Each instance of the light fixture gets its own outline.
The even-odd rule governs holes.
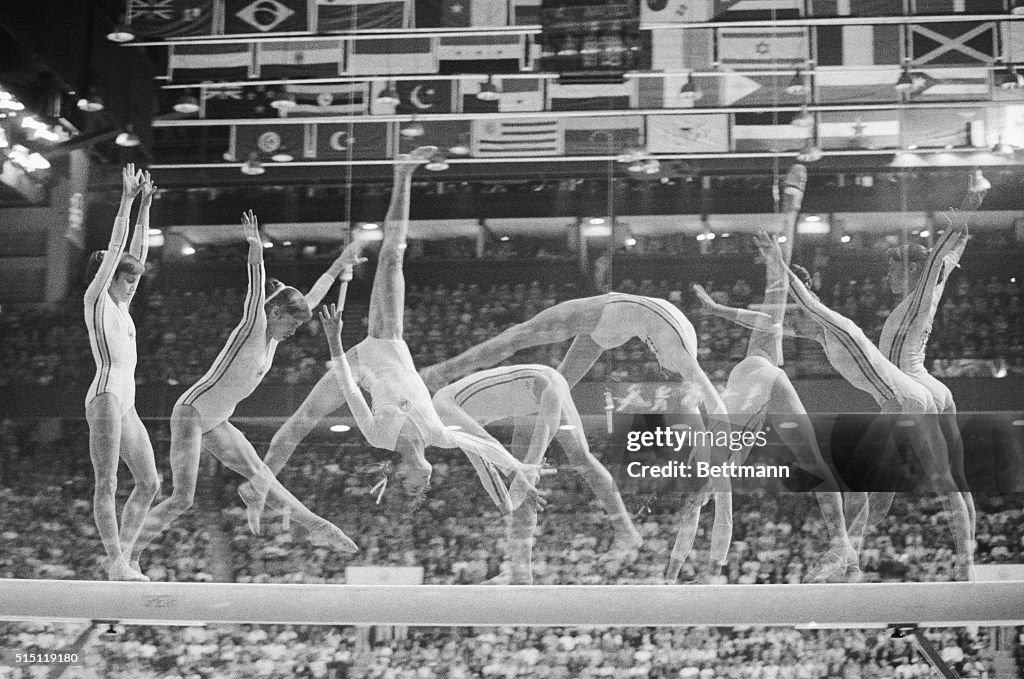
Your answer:
[[[407,138],[414,139],[424,136],[425,130],[422,125],[422,124],[415,120],[413,120],[407,125],[401,127],[400,132],[401,135]]]
[[[260,162],[257,152],[252,152],[247,159],[241,166],[241,172],[246,175],[251,176],[256,176],[264,174],[266,170],[262,163]]]
[[[279,111],[286,112],[294,109],[297,105],[294,94],[287,92],[273,94],[271,99],[270,106]]]
[[[909,62],[904,64],[904,66],[900,76],[894,85],[894,89],[898,92],[903,93],[907,93],[911,91],[915,88],[915,83],[909,69]]]
[[[124,130],[115,137],[115,143],[120,146],[128,148],[140,146],[141,140],[138,135],[134,132],[132,124],[129,123]]]
[[[461,134],[458,142],[448,148],[448,153],[451,155],[465,156],[470,154],[471,150],[469,144],[468,134]]]
[[[196,253],[195,247],[187,243],[181,247],[181,254],[185,256],[190,256]]]
[[[970,191],[977,193],[988,191],[992,186],[989,180],[987,180],[984,176],[981,169],[976,169],[972,177],[970,185]]]
[[[810,111],[806,104],[801,107],[799,112],[793,117],[790,124],[796,127],[806,129],[814,126],[815,120],[814,116]]]
[[[926,230],[921,230],[919,234],[918,234],[920,238],[928,238],[931,234],[930,230],[924,229]]]
[[[796,158],[799,162],[806,163],[810,163],[818,161],[823,157],[824,153],[820,147],[813,143],[813,140],[809,140],[806,146],[797,154]]]
[[[701,91],[696,88],[692,75],[689,76],[687,81],[681,88],[679,92],[679,96],[686,101],[696,101],[702,98],[703,94]]]
[[[846,244],[850,242],[852,238],[848,235],[843,234],[840,238],[840,242]]]
[[[271,161],[279,163],[287,163],[295,160],[294,155],[289,150],[287,146],[281,145],[271,156]]]
[[[401,102],[393,81],[389,81],[387,86],[377,94],[376,101],[381,104],[398,106],[397,105]]]
[[[637,241],[635,237],[629,236],[623,240],[625,247],[632,247],[636,245]]]
[[[10,145],[4,129],[0,126],[0,148],[6,148]]]
[[[480,85],[480,89],[476,96],[477,99],[483,101],[496,101],[500,99],[500,93],[493,81],[491,76],[488,76],[486,82]]]
[[[449,168],[445,153],[439,150],[433,154],[425,165],[425,168],[430,171],[443,171]]]
[[[119,22],[106,35],[107,39],[116,43],[125,43],[133,41],[136,37],[130,26],[123,22]]]
[[[807,90],[802,70],[797,69],[793,77],[785,89],[786,93],[793,96],[802,96],[806,94]]]
[[[1014,15],[1024,15],[1024,0],[1012,0],[1011,6],[1010,13]]]
[[[805,217],[805,221],[808,222],[820,222],[822,218],[818,215],[809,215]]]
[[[347,425],[343,424],[336,424],[329,428],[330,431],[336,433],[344,433],[350,431],[351,427]]]
[[[503,236],[499,237],[499,241],[503,242],[507,242],[510,241],[510,237],[506,235],[501,235]]]
[[[661,169],[660,166],[660,162],[656,159],[651,158],[645,162],[643,170],[645,174],[651,175],[659,173]]]
[[[173,106],[173,110],[178,113],[185,114],[194,114],[199,112],[200,108],[199,101],[193,94],[187,92],[180,96]]]
[[[79,99],[77,103],[78,110],[91,113],[98,112],[104,110],[104,103],[97,90],[94,86],[90,86],[88,95]]]
[[[22,111],[25,107],[23,103],[19,101],[10,93],[4,90],[0,90],[0,110],[5,111]]]
[[[372,223],[365,223],[360,227],[364,230],[370,231],[379,229],[379,225],[371,222]]]

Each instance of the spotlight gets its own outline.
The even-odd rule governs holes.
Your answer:
[[[106,36],[108,40],[117,43],[125,43],[133,41],[136,36],[130,27],[125,22],[120,22],[114,26]]]
[[[984,176],[981,169],[976,169],[972,177],[969,190],[975,193],[979,193],[987,191],[992,187],[991,183]]]
[[[13,95],[6,91],[0,90],[0,111],[21,111],[25,108],[24,104],[17,100]]]
[[[421,137],[425,134],[425,130],[422,125],[418,121],[413,121],[400,129],[400,134],[407,138],[413,139]]]
[[[271,156],[271,160],[278,163],[285,163],[294,161],[294,155],[290,152],[286,146],[280,146]]]
[[[125,129],[115,138],[115,143],[120,146],[128,148],[140,146],[141,140],[138,135],[134,132],[132,124],[128,124]]]
[[[702,98],[703,94],[700,90],[697,89],[693,81],[692,74],[681,88],[679,94],[682,99],[689,101],[696,101]]]
[[[786,89],[786,93],[795,96],[802,96],[806,94],[807,89],[802,71],[798,68]]]
[[[491,76],[488,76],[487,81],[481,85],[480,89],[476,96],[477,99],[483,101],[496,101],[500,99],[500,92],[492,80]]]
[[[4,129],[0,126],[0,148],[6,148],[10,145]]]
[[[387,86],[377,95],[376,100],[378,103],[386,105],[397,105],[401,102],[399,96],[393,82],[389,82]]]
[[[821,148],[812,143],[808,143],[798,154],[796,158],[799,162],[808,163],[815,162],[821,159],[824,154]]]
[[[468,135],[462,134],[460,137],[459,141],[454,145],[448,148],[449,155],[465,156],[470,154],[471,150],[468,141]]]
[[[443,171],[448,169],[449,167],[446,157],[443,151],[439,151],[433,154],[425,165],[425,168],[430,171]]]
[[[245,162],[241,166],[241,172],[246,175],[251,176],[256,176],[264,174],[266,170],[262,163],[260,161],[257,153],[253,152]]]
[[[99,95],[95,87],[90,87],[88,95],[78,100],[77,105],[78,109],[83,111],[92,113],[104,110],[104,103],[102,99]]]
[[[997,71],[995,77],[995,83],[998,88],[1002,90],[1010,90],[1019,87],[1018,75],[1016,72],[1014,64],[1009,64],[1007,68]]]
[[[651,175],[659,173],[661,169],[660,166],[660,162],[656,159],[649,159],[644,165],[643,172],[646,174]]]
[[[903,71],[894,85],[894,89],[898,92],[905,93],[912,91],[915,87],[914,80],[911,75],[908,67],[904,67]]]
[[[296,100],[294,95],[288,92],[284,92],[282,93],[277,93],[271,98],[270,106],[276,110],[284,112],[292,110],[297,106]]]
[[[173,111],[183,114],[194,114],[199,112],[200,108],[198,99],[194,95],[187,93],[180,96],[173,106]]]
[[[380,229],[379,225],[375,223],[365,223],[360,227],[364,230],[370,231]]]
[[[347,425],[343,424],[338,424],[330,427],[330,431],[336,433],[344,433],[350,431],[351,427]]]
[[[798,114],[792,119],[791,124],[792,125],[799,128],[809,128],[814,125],[815,119],[812,113],[810,112],[808,107],[804,104],[801,108]]]

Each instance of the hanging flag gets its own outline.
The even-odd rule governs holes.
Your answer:
[[[168,60],[170,79],[175,82],[188,82],[242,80],[256,76],[252,43],[224,44],[171,45]]]
[[[399,135],[399,153],[407,153],[420,146],[430,145],[445,150],[458,146],[470,149],[471,123],[467,120],[450,121],[425,121],[421,123],[424,130],[424,135],[414,138],[409,138]]]
[[[545,102],[542,79],[533,77],[527,78],[511,78],[499,77],[492,80],[499,91],[499,99],[495,101],[481,101],[476,96],[488,78],[482,77],[464,78],[459,80],[462,107],[462,111],[468,113],[529,111],[543,111]]]
[[[525,61],[525,35],[469,35],[463,36],[439,37],[438,42],[437,56],[441,73],[482,72],[486,73],[505,72],[517,72],[523,69]]]
[[[1018,104],[1009,104],[1000,107],[1002,114],[1002,120],[996,120],[994,127],[998,132],[996,141],[1018,147],[1024,147],[1024,105]],[[998,117],[999,110],[995,111]]]
[[[774,152],[798,150],[804,147],[810,138],[811,130],[791,125],[794,114],[790,112],[769,113],[733,113],[732,137],[734,150],[738,152]]]
[[[817,103],[855,103],[898,102],[901,96],[893,87],[901,75],[901,68],[865,68],[853,69],[846,67],[834,67],[822,66],[814,69],[814,98]]]
[[[983,66],[974,68],[941,68],[914,70],[913,75],[916,87],[910,93],[911,100],[918,101],[984,100],[990,98],[989,70]]]
[[[956,13],[977,14],[1004,14],[1006,10],[1003,0],[912,0],[913,11],[914,15],[940,15]]]
[[[407,73],[437,73],[437,64],[433,48],[434,42],[432,38],[412,37],[389,39],[361,39],[349,41],[349,55],[346,72],[359,75]]]
[[[1002,47],[1002,56],[1005,63],[1015,63],[1024,57],[1024,21],[1009,21],[1002,23],[1001,28],[1000,43]]]
[[[816,57],[816,66],[853,66],[902,64],[902,27],[897,25],[829,25],[815,27],[817,52]]]
[[[267,33],[276,32],[307,32],[311,28],[309,0],[224,0],[224,33],[229,34]]]
[[[347,160],[351,151],[352,158],[358,160],[387,159],[391,145],[391,133],[393,126],[388,123],[364,122],[362,123],[319,123],[311,125],[311,136],[310,157],[323,160]]]
[[[729,150],[729,129],[728,114],[677,114],[675,115],[647,115],[647,150],[651,153],[704,153],[725,152]]]
[[[972,130],[975,134],[984,129],[987,117],[985,109],[979,108],[935,109],[911,109],[904,111],[904,141],[907,146],[916,146],[921,148],[972,147]]]
[[[674,29],[654,29],[641,31],[642,50],[651,55],[651,69],[669,72],[676,72],[680,70],[711,70],[714,60],[714,29],[691,28],[686,30]]]
[[[354,32],[370,29],[401,28],[409,27],[411,22],[411,0],[316,0],[316,29],[318,33],[337,32]]]
[[[888,110],[827,111],[818,113],[818,134],[819,144],[822,149],[881,149],[898,148],[900,144],[900,112],[894,109]]]
[[[416,0],[415,5],[415,24],[416,28],[441,27],[504,27],[508,25],[508,6],[506,0]]]
[[[644,145],[644,117],[639,115],[621,115],[601,117],[573,117],[563,120],[562,125],[564,133],[564,153],[569,156],[590,155],[619,155],[628,149],[641,149]]]
[[[555,81],[549,82],[547,90],[549,110],[556,111],[623,109],[631,108],[636,100],[636,86],[634,80],[627,80],[623,83],[565,84]]]
[[[401,114],[420,114],[449,113],[453,111],[453,84],[451,80],[423,80],[417,81],[401,80],[394,83],[400,100],[395,108],[395,112]]]
[[[474,156],[483,157],[512,157],[557,156],[563,154],[563,136],[559,119],[519,119],[491,120],[472,120],[472,151]]]
[[[718,61],[725,67],[731,69],[749,69],[753,70],[804,66],[809,58],[807,32],[805,27],[772,28],[767,26],[755,28],[718,28]]]
[[[874,16],[898,16],[906,14],[905,0],[809,0],[809,11],[812,16],[818,17],[841,16],[863,17]]]
[[[714,13],[713,0],[641,0],[640,7],[640,22],[645,25],[655,23],[687,23],[709,21]]]
[[[511,24],[516,26],[529,25],[539,25],[541,22],[540,18],[541,0],[511,0]]]
[[[912,65],[990,65],[995,62],[996,24],[992,22],[945,22],[916,25],[909,25]]]
[[[769,21],[780,19],[792,19],[800,17],[803,9],[803,0],[714,0],[713,13],[713,19],[717,21],[746,21],[750,20]]]
[[[337,77],[341,72],[344,55],[344,45],[340,39],[309,41],[269,41],[256,43],[256,58],[259,69],[259,77],[267,79],[324,78]]]
[[[742,106],[799,105],[804,103],[804,95],[794,95],[786,92],[786,87],[792,79],[791,75],[764,76],[760,75],[750,75],[733,71],[715,75],[704,75],[694,74],[693,78],[696,89],[702,93],[702,97],[695,103],[697,107]]]
[[[243,118],[277,118],[279,114],[270,104],[271,99],[270,92],[264,87],[210,87],[205,85],[201,88],[200,107],[200,117],[210,119]]]
[[[362,115],[368,114],[367,82],[356,82],[354,83],[308,84],[288,83],[284,89],[295,97],[296,107],[286,113],[289,117],[300,116]]]
[[[286,151],[296,158],[304,156],[306,126],[299,124],[267,124],[265,125],[240,125],[232,126],[231,142],[229,151],[234,159],[241,160],[247,159],[254,151],[263,159],[268,159],[276,153]]]
[[[213,4],[206,0],[130,0],[128,11],[127,20],[134,32],[139,36],[145,38],[172,38],[209,35],[213,33]]]
[[[641,109],[659,108],[691,108],[695,106],[702,95],[698,93],[691,94],[684,90],[691,77],[687,75],[668,75],[654,74],[634,77],[637,87],[637,107]]]

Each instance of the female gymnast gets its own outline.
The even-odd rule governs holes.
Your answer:
[[[544,456],[552,440],[557,439],[571,465],[579,471],[606,511],[616,534],[609,552],[611,556],[629,558],[642,542],[610,474],[590,451],[581,419],[572,400],[568,384],[556,370],[548,366],[527,364],[501,367],[475,373],[441,389],[433,396],[433,404],[442,421],[483,438],[491,438],[485,426],[510,418],[513,424],[511,453],[528,465],[542,465]],[[533,538],[537,523],[537,507],[530,503],[524,503],[508,517],[508,535],[511,584],[532,584],[532,554]],[[485,485],[489,482],[484,470],[478,464],[477,471]]]
[[[150,512],[133,553],[135,558],[180,515],[193,505],[201,450],[207,450],[228,467],[245,477],[254,488],[273,495],[276,501],[292,512],[292,518],[309,529],[311,540],[332,544],[343,551],[356,552],[358,547],[338,528],[310,511],[279,483],[259,458],[250,442],[229,420],[239,402],[251,395],[271,366],[278,343],[290,337],[300,325],[311,318],[311,305],[319,303],[340,271],[358,262],[347,248],[306,296],[275,279],[265,280],[263,245],[255,216],[250,210],[242,219],[248,249],[248,288],[242,320],[231,333],[226,344],[207,373],[177,400],[171,416],[171,460],[173,493]]]
[[[429,483],[431,467],[424,454],[426,446],[457,448],[493,464],[513,477],[510,493],[503,485],[493,488],[499,508],[508,513],[528,497],[538,500],[533,484],[540,470],[526,467],[495,441],[446,428],[432,406],[430,395],[415,369],[407,344],[402,340],[405,291],[403,262],[408,232],[412,174],[436,151],[436,147],[421,147],[399,157],[394,170],[394,184],[370,298],[367,338],[345,354],[334,357],[334,368],[321,379],[297,411],[274,436],[264,462],[275,474],[282,468],[299,443],[319,421],[347,403],[365,439],[375,447],[397,452],[401,457],[392,474],[408,497],[421,498]],[[246,485],[242,491],[251,525],[259,525],[267,491]],[[372,409],[367,407],[359,386],[371,394]],[[358,253],[359,241],[349,247]]]
[[[109,580],[149,581],[136,567],[129,564],[129,556],[159,485],[152,446],[147,432],[135,408],[136,329],[129,308],[145,266],[148,250],[149,213],[156,188],[148,172],[136,171],[132,163],[122,170],[122,196],[107,250],[94,252],[90,258],[87,277],[91,279],[84,297],[84,316],[97,371],[87,393],[85,404],[89,432],[90,455],[95,475],[94,518],[106,555],[105,566]],[[119,457],[124,460],[133,477],[135,485],[123,508],[119,532],[116,511],[117,474]],[[142,194],[136,223],[128,253],[124,253],[131,210],[135,197]]]

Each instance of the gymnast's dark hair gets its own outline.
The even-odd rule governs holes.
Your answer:
[[[812,277],[809,271],[804,267],[798,264],[791,264],[790,268],[797,276],[800,281],[810,290],[812,286]]]
[[[312,317],[312,312],[303,295],[296,289],[286,285],[278,279],[268,277],[265,288],[265,306],[267,313],[273,308],[277,308],[295,318],[305,322],[309,321]]]

